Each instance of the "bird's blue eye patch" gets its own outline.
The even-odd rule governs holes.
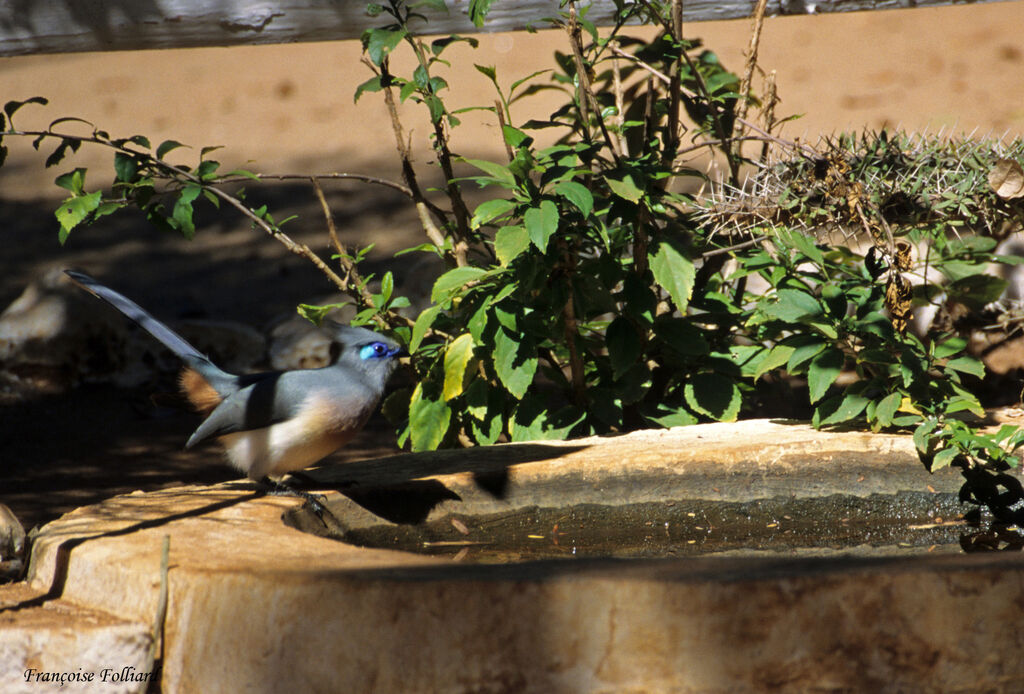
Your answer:
[[[400,348],[392,348],[382,342],[375,342],[363,346],[360,350],[360,358],[364,360],[379,358],[385,358],[395,356],[401,351]]]

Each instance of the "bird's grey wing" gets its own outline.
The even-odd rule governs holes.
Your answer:
[[[326,373],[324,369],[260,374],[258,380],[230,395],[219,404],[194,432],[186,444],[189,448],[208,438],[234,433],[264,428],[299,416],[305,408],[316,407],[329,410],[316,413],[325,426],[346,428],[346,422],[351,419],[353,427],[364,418],[364,412],[375,407],[377,399],[358,381],[337,373]]]

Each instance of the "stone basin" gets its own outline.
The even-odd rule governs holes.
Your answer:
[[[965,531],[954,496],[962,481],[954,470],[930,475],[921,468],[909,437],[855,432],[822,433],[800,424],[758,420],[563,442],[546,442],[402,456],[317,469],[311,473],[334,515],[323,522],[290,497],[256,497],[243,482],[126,495],[75,511],[44,527],[35,541],[28,583],[0,593],[0,691],[43,691],[19,680],[26,667],[147,668],[145,655],[160,659],[163,692],[513,692],[1024,691],[1024,560],[1018,552],[961,554],[956,539]],[[61,606],[108,617],[113,624],[74,645],[37,637],[34,651],[8,649],[20,622]],[[60,634],[82,631],[71,615],[51,628]],[[115,625],[128,648],[102,647]],[[145,683],[124,682],[109,691],[145,691]],[[602,542],[621,529],[630,542]],[[825,539],[813,540],[816,520]]]

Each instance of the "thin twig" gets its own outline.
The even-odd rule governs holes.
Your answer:
[[[377,177],[360,174],[333,172],[335,173],[307,174],[275,174],[253,173],[253,177],[262,181],[267,180],[283,181],[290,180],[354,180],[387,187],[397,191],[408,197],[413,198],[413,193],[409,187],[397,182]],[[212,182],[219,184],[243,183],[252,177],[235,176],[216,179]]]
[[[580,26],[577,20],[577,13],[574,0],[569,0],[569,21],[566,27],[577,73],[580,92],[579,101],[585,128],[589,122],[591,113],[599,128],[616,164],[621,164],[621,154],[618,150],[617,143],[611,136],[604,122],[599,104],[594,93],[587,66],[582,53],[582,34]]]
[[[514,158],[514,154],[511,146],[506,138],[505,139],[504,131],[506,124],[504,112],[501,101],[498,99],[494,99],[495,111],[500,128],[502,141],[504,145],[509,162],[512,162]]]
[[[737,110],[737,118],[746,118],[749,103],[748,95],[750,91],[754,72],[757,67],[758,50],[767,6],[767,0],[757,0],[753,15],[753,24],[747,58],[746,69],[739,88],[740,100]]]

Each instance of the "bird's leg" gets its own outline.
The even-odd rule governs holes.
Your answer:
[[[336,524],[340,525],[338,519],[325,506],[326,500],[324,496],[312,494],[295,488],[282,481],[273,479],[268,476],[264,476],[258,483],[264,487],[264,491],[274,495],[288,495],[300,497],[305,500],[313,511],[322,522],[325,514],[329,515]]]

